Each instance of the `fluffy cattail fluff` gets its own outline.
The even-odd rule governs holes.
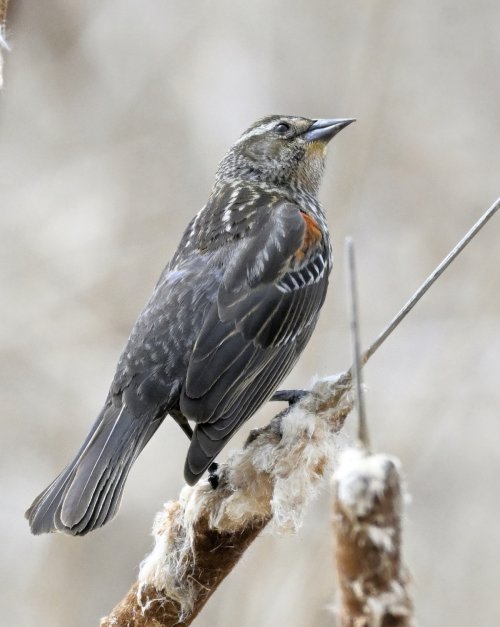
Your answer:
[[[399,460],[392,457],[380,454],[369,454],[362,450],[350,448],[342,453],[333,478],[334,488],[334,532],[336,540],[336,560],[340,599],[339,610],[341,627],[408,627],[415,624],[412,617],[412,603],[407,589],[408,577],[401,559],[401,525],[402,495]]]

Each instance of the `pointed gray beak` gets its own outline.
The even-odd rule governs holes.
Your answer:
[[[328,142],[339,132],[356,120],[353,118],[349,118],[347,119],[323,119],[315,120],[309,128],[303,135],[307,142],[320,141]]]

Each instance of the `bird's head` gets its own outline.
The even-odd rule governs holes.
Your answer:
[[[316,194],[321,181],[328,142],[340,131],[355,119],[323,119],[313,120],[301,117],[273,115],[259,120],[249,127],[232,147],[219,165],[216,180],[220,182],[233,180],[260,181],[279,186],[288,186]]]

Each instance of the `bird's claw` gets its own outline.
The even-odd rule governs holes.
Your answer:
[[[218,464],[216,462],[212,462],[208,468],[208,481],[214,491],[218,486],[219,484],[219,477],[217,473],[218,468]]]
[[[272,401],[283,401],[288,402],[290,406],[296,403],[309,393],[307,390],[279,390],[272,395],[270,399]]]

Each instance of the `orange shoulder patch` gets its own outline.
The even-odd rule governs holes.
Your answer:
[[[306,225],[302,247],[296,252],[295,257],[296,261],[300,262],[305,256],[310,248],[316,245],[322,238],[322,233],[316,221],[310,216],[301,211],[301,214]]]

